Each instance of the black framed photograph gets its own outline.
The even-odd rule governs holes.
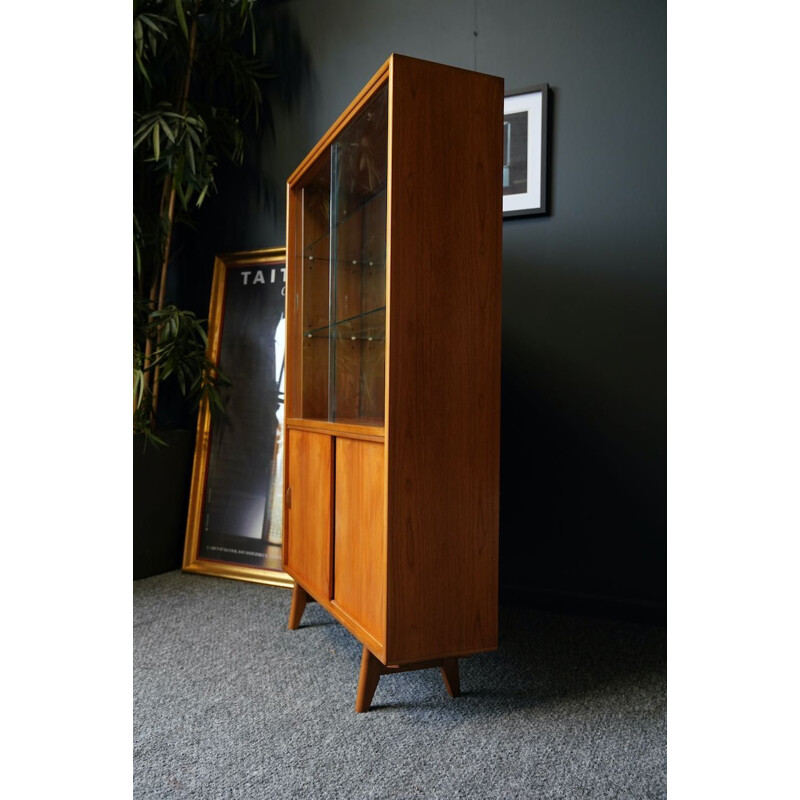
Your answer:
[[[221,390],[225,414],[212,416],[208,406],[200,406],[183,563],[184,571],[289,587],[294,583],[282,568],[283,478],[283,441],[286,257],[284,247],[220,255],[215,259],[208,327],[208,357],[231,382]]]
[[[548,84],[541,84],[507,93],[504,100],[503,144],[503,217],[540,215],[547,213],[547,154]]]

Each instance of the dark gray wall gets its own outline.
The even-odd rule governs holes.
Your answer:
[[[545,82],[551,85],[551,212],[547,217],[511,219],[504,223],[504,282],[501,516],[501,584],[505,593],[531,597],[582,597],[663,606],[666,592],[666,7],[663,0],[382,0],[299,0],[277,8],[296,22],[310,57],[310,73],[293,112],[276,117],[275,139],[262,144],[261,163],[273,195],[258,195],[238,177],[220,183],[225,202],[212,206],[202,245],[209,253],[283,244],[285,235],[284,180],[392,51],[502,76],[508,90]],[[211,266],[195,269],[190,282],[196,304],[207,298]]]

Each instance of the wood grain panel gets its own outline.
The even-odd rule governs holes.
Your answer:
[[[338,438],[336,442],[334,590],[334,601],[380,642],[384,642],[386,613],[386,539],[385,534],[384,445],[376,443]]]
[[[360,395],[359,416],[363,418],[383,418],[385,403],[385,341],[377,341],[367,341],[363,343],[360,382]]]
[[[364,209],[359,209],[338,227],[336,234],[337,245],[336,262],[336,281],[335,320],[339,321],[351,318],[362,312],[362,293],[361,289],[362,279],[361,248],[364,233],[363,229]]]
[[[389,322],[386,435],[388,466],[388,595],[387,662],[394,663],[494,649],[497,643],[502,201],[502,79],[398,56],[392,57],[389,225]]]
[[[331,595],[332,541],[332,520],[333,440],[329,435],[289,429],[286,445],[285,459],[287,463],[284,540],[284,569],[295,578],[317,599],[329,599]]]
[[[328,380],[330,339],[326,337],[315,337],[309,338],[304,335],[301,351],[302,357],[302,403],[301,408],[303,416],[312,419],[328,419],[328,406],[329,384]]]
[[[357,418],[359,414],[359,405],[360,383],[362,352],[362,342],[358,338],[351,340],[345,336],[336,339],[333,345],[335,349],[335,419],[344,418]]]

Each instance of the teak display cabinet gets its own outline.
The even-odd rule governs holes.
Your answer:
[[[287,240],[287,368],[284,543],[284,569],[296,580],[288,627],[297,629],[307,600],[316,600],[364,645],[356,711],[367,710],[381,673],[439,665],[451,695],[459,694],[458,658],[497,647],[503,81],[499,78],[393,54],[288,179]]]

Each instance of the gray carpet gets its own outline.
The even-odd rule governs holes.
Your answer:
[[[317,604],[308,605],[300,630],[286,631],[291,591],[230,580],[172,572],[134,582],[134,798],[307,798],[311,800],[330,798],[666,798],[666,630],[658,627],[509,608],[501,609],[500,650],[461,661],[462,698],[450,699],[437,669],[381,677],[370,713],[353,712],[361,646]]]

